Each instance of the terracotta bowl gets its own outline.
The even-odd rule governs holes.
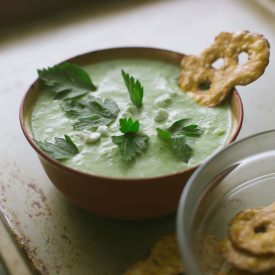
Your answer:
[[[37,153],[46,173],[54,185],[73,203],[94,213],[107,217],[119,219],[131,219],[133,220],[155,218],[174,212],[176,210],[180,196],[184,186],[188,179],[198,166],[189,169],[178,173],[150,178],[113,178],[82,172],[64,165],[60,162],[53,159],[41,150],[32,139],[30,131],[31,127],[30,124],[33,106],[39,94],[39,90],[38,79],[31,85],[24,98],[20,110],[20,121],[22,129],[28,141]],[[158,60],[178,65],[184,56],[183,54],[167,50],[151,48],[114,48],[91,52],[66,60],[81,65],[89,64],[112,59],[129,58],[137,59],[142,58]],[[243,118],[243,111],[241,99],[236,90],[228,99],[230,103],[232,114],[232,122],[231,136],[228,141],[229,143],[236,139],[241,127]]]

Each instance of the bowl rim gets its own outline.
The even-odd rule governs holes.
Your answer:
[[[194,181],[199,174],[204,170],[214,161],[221,156],[226,154],[226,152],[232,150],[234,147],[246,142],[248,140],[254,139],[255,137],[262,136],[272,133],[275,133],[275,129],[267,130],[252,134],[230,144],[228,144],[221,150],[217,152],[197,169],[191,176],[188,180],[182,193],[179,200],[178,205],[176,216],[176,233],[180,251],[181,259],[186,263],[188,263],[188,265],[192,270],[187,269],[188,272],[192,271],[192,274],[201,275],[197,267],[196,262],[190,253],[184,253],[184,251],[189,251],[188,239],[186,235],[184,229],[183,222],[186,216],[184,211],[190,189]],[[185,263],[185,268],[187,265]]]
[[[114,177],[95,174],[91,172],[87,172],[81,171],[75,168],[68,166],[57,160],[51,157],[41,149],[34,141],[29,132],[25,123],[25,117],[24,115],[26,106],[25,105],[26,101],[34,86],[34,85],[38,83],[39,79],[40,78],[36,78],[27,90],[21,102],[19,112],[19,117],[21,128],[26,138],[30,144],[39,156],[45,159],[53,165],[67,172],[77,174],[80,176],[90,177],[112,181],[128,182],[132,182],[136,181],[141,182],[152,180],[167,179],[172,177],[179,176],[190,173],[194,171],[209,159],[211,155],[196,165],[182,171],[177,172],[158,176],[146,177]],[[185,54],[175,51],[166,49],[151,47],[135,47],[131,46],[129,47],[117,47],[105,48],[87,52],[72,57],[58,63],[56,64],[61,64],[65,62],[73,61],[76,59],[81,59],[93,54],[123,50],[141,51],[141,50],[158,52],[177,55],[181,57],[185,57]],[[243,121],[243,104],[240,96],[237,90],[234,88],[232,95],[235,95],[238,107],[239,117],[235,130],[227,141],[224,146],[228,145],[236,139],[241,129]],[[220,151],[220,148],[217,148],[216,151]],[[215,150],[212,154],[215,154]]]

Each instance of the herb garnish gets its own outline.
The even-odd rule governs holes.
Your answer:
[[[202,131],[198,125],[194,124],[192,124],[186,125],[189,120],[190,119],[182,119],[174,122],[169,128],[165,130],[158,128],[157,129],[158,136],[170,144],[175,154],[185,162],[187,163],[191,157],[193,152],[192,148],[187,144],[187,140],[186,137],[190,137],[192,138],[201,136],[202,132]]]
[[[41,149],[47,153],[52,157],[58,160],[65,160],[70,158],[79,153],[79,151],[77,147],[68,135],[64,135],[64,138],[59,138],[55,137],[55,143],[51,143],[46,141],[36,141],[36,142],[40,147]]]
[[[83,96],[84,95],[91,91],[95,91],[96,87],[93,83],[90,77],[80,66],[66,62],[46,69],[38,70],[39,77],[48,88],[54,93],[56,99],[62,98],[71,99]]]
[[[134,77],[129,75],[129,74],[122,70],[121,72],[126,86],[130,95],[130,98],[133,104],[139,108],[142,106],[143,92],[143,87],[140,82],[140,81],[135,79]]]
[[[134,122],[131,117],[127,118],[120,119],[120,131],[125,134],[118,136],[112,136],[112,141],[118,146],[123,160],[128,161],[132,160],[138,156],[136,155],[138,155],[147,149],[149,144],[149,138],[148,136],[144,134],[138,133],[140,126],[140,125],[139,121],[135,121]]]
[[[63,105],[63,109],[67,115],[79,119],[73,126],[75,130],[91,129],[96,128],[102,125],[109,125],[115,121],[120,110],[116,102],[111,99],[105,99],[103,100],[90,95],[80,100],[65,101]]]

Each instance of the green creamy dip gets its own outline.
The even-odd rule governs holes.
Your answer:
[[[179,67],[168,63],[152,60],[120,59],[89,65],[82,68],[87,71],[98,88],[96,92],[90,92],[93,96],[101,98],[111,98],[119,105],[120,112],[115,122],[108,127],[108,135],[95,143],[91,144],[86,143],[80,132],[73,130],[74,119],[67,117],[61,107],[61,101],[53,99],[53,94],[47,90],[42,90],[33,108],[31,123],[32,135],[36,140],[54,142],[54,137],[63,137],[65,133],[70,136],[81,152],[72,158],[62,162],[66,165],[82,171],[104,176],[132,178],[152,177],[175,173],[184,170],[197,164],[208,157],[228,140],[231,132],[232,116],[228,102],[216,108],[202,107],[198,105],[181,90],[178,85]],[[191,118],[190,122],[199,126],[203,131],[202,136],[190,140],[189,144],[193,149],[193,154],[189,162],[185,163],[174,155],[170,146],[158,137],[156,128],[167,129],[173,122],[183,118]],[[119,128],[119,117],[130,117],[140,121],[140,130],[150,137],[148,149],[133,161],[127,162],[122,160],[118,146],[112,143],[111,135],[121,135]],[[140,110],[134,109],[121,74],[122,69],[140,81],[144,88],[143,106]],[[169,113],[167,120],[160,122],[155,121],[156,114],[161,109]]]

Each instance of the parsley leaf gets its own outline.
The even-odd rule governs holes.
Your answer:
[[[169,131],[158,128],[157,127],[157,132],[159,137],[163,139],[163,140],[170,141],[172,135],[170,131],[169,133]]]
[[[137,133],[139,130],[140,124],[138,120],[136,121],[132,121],[134,120],[130,117],[125,119],[120,119],[120,131],[123,133]]]
[[[119,149],[122,157],[124,161],[129,161],[135,158],[139,154],[146,150],[148,146],[149,137],[146,135],[123,135],[119,136],[112,136],[112,142],[119,146]]]
[[[122,70],[121,72],[126,86],[130,95],[130,98],[133,104],[139,108],[140,108],[142,104],[143,94],[143,87],[140,82],[140,81],[135,79],[134,77],[129,75],[129,74]]]
[[[199,127],[199,126],[194,124],[186,125],[190,120],[191,119],[182,119],[174,122],[168,129],[170,132],[175,133],[181,133],[185,135],[186,136],[193,137],[197,137],[201,136],[202,132],[202,131]]]
[[[184,136],[182,135],[172,135],[170,143],[173,149],[174,153],[186,163],[188,162],[192,155],[193,151],[191,147],[186,143],[186,140]]]
[[[62,138],[55,138],[55,143],[51,143],[46,141],[36,141],[36,142],[40,147],[40,148],[52,157],[58,160],[65,160],[70,158],[79,153],[79,151],[77,147],[68,135],[64,135],[64,139]]]
[[[71,116],[75,118],[86,117],[92,114],[96,113],[104,116],[108,116],[117,115],[120,111],[118,106],[114,100],[110,99],[100,99],[90,95],[85,97],[80,100],[65,100],[62,107],[68,116]]]
[[[105,117],[99,114],[94,114],[88,117],[80,118],[79,119],[73,126],[74,130],[81,131],[85,129],[95,129],[99,127],[100,126],[105,125],[107,126],[114,122],[114,118],[112,117]]]
[[[190,119],[182,119],[175,121],[168,129],[169,131],[174,133],[179,132],[183,129],[188,121],[190,121]]]
[[[147,149],[149,144],[149,138],[148,136],[144,134],[138,133],[139,127],[140,125],[138,121],[133,121],[132,118],[127,118],[123,119],[120,119],[120,131],[124,133],[123,135],[117,136],[112,136],[112,142],[118,146],[123,160],[127,161],[131,161],[132,160]]]
[[[116,102],[111,99],[106,99],[102,100],[93,96],[89,96],[77,101],[74,100],[70,101],[65,101],[63,105],[63,109],[67,115],[79,119],[73,126],[75,130],[79,130],[96,128],[102,125],[109,125],[115,121],[120,110]]]
[[[80,66],[66,62],[61,64],[45,69],[38,70],[39,77],[43,82],[51,91],[55,93],[55,99],[64,98],[71,99],[80,97],[86,94],[91,91],[95,91],[96,87],[93,83],[90,77]]]
[[[192,137],[200,137],[202,135],[202,131],[199,127],[198,125],[193,124],[191,125],[185,126],[182,131],[185,136]]]
[[[187,144],[187,140],[186,137],[197,137],[201,136],[202,132],[202,131],[199,126],[194,124],[186,125],[188,121],[191,121],[188,119],[182,119],[174,122],[167,130],[162,130],[164,129],[157,128],[157,132],[159,137],[170,144],[176,156],[177,156],[187,163],[191,157],[193,152],[192,148]]]

